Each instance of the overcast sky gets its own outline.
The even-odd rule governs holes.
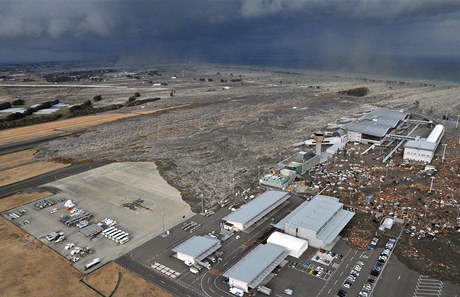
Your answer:
[[[460,0],[156,0],[85,0],[31,0],[0,0],[0,62],[10,62],[64,60],[116,60],[120,62],[147,62],[200,61],[238,63],[270,59],[290,64],[307,59],[327,66],[330,61],[346,59],[348,63],[371,66],[374,57],[410,56],[458,56],[460,45]]]

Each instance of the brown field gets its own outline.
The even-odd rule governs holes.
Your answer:
[[[1,171],[0,180],[0,187],[24,180],[43,174],[68,166],[69,164],[56,163],[52,162],[35,162],[33,163]]]
[[[75,118],[58,121],[11,129],[0,131],[0,145],[4,145],[48,136],[59,135],[63,135],[67,133],[94,126],[99,124],[135,116],[138,114],[106,114],[104,115],[94,115]]]
[[[0,171],[11,168],[26,164],[33,161],[35,152],[37,152],[33,149],[29,149],[31,150],[26,150],[8,154],[4,155],[0,155]]]
[[[93,115],[75,118],[52,122],[5,130],[0,131],[0,145],[4,145],[44,137],[58,135],[64,135],[68,133],[95,126],[101,124],[126,118],[135,117],[135,116],[153,114],[172,110],[188,106],[189,104],[181,104],[160,109],[144,111],[130,114],[121,114],[117,113],[113,114]]]
[[[109,296],[115,288],[119,277],[121,276],[121,280],[117,289],[113,295],[115,297],[134,296],[173,297],[171,295],[160,288],[155,286],[144,279],[125,269],[116,263],[112,263],[107,266],[96,271],[84,279],[85,282],[90,285],[104,295]]]
[[[36,192],[32,193],[25,193],[17,194],[0,199],[0,212],[2,212],[31,202],[51,196],[54,193],[48,192]]]
[[[51,297],[70,296],[79,296],[86,297],[99,296],[94,292],[79,281],[81,276],[78,271],[71,267],[69,262],[33,237],[2,217],[0,219],[0,258],[3,262],[0,266],[0,291],[2,296],[7,296],[11,297],[20,296],[47,296]]]

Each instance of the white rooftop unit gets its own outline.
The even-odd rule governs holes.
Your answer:
[[[271,234],[269,238],[267,239],[267,243],[272,243],[284,247],[289,253],[289,255],[298,258],[308,249],[308,241],[303,239],[298,238],[290,235],[275,231],[275,232]]]
[[[445,126],[437,124],[429,135],[426,140],[428,142],[437,143],[440,139],[442,136],[444,132],[444,127]]]

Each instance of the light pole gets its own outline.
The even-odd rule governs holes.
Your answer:
[[[429,192],[430,194],[432,192],[433,182],[435,178],[436,177],[431,177],[431,182]]]
[[[199,195],[201,196],[202,204],[202,212],[204,215],[205,211],[205,206],[204,195],[203,194]]]
[[[460,114],[457,115],[456,128],[458,128],[459,121],[460,115]]]
[[[443,144],[444,148],[442,157],[442,161],[443,163],[445,159],[445,155],[447,144]]]
[[[161,213],[162,219],[162,223],[163,235],[165,232],[164,217],[164,213]]]

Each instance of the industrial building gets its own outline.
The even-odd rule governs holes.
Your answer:
[[[410,140],[406,142],[404,146],[404,150],[403,159],[405,160],[418,161],[428,163],[432,161],[435,152],[438,146],[442,139],[445,130],[443,125],[436,125],[432,131],[426,139],[424,138],[414,140]]]
[[[223,220],[227,223],[233,225],[234,228],[241,231],[246,229],[266,215],[289,198],[290,194],[285,192],[279,191],[266,191],[266,192],[258,196],[248,203],[242,206],[237,210],[224,217]]]
[[[290,235],[275,231],[271,234],[267,240],[267,243],[275,244],[284,247],[288,251],[290,256],[297,258],[300,258],[303,253],[308,249],[308,241]]]
[[[193,236],[172,249],[172,251],[176,253],[176,257],[180,260],[185,262],[187,261],[193,264],[200,262],[208,256],[210,255],[221,247],[221,243],[220,240],[211,237],[203,236]]]
[[[235,287],[248,293],[249,288],[254,289],[285,259],[289,253],[286,249],[278,245],[268,243],[266,244],[260,244],[222,275],[228,278],[230,287]]]
[[[408,117],[408,114],[401,111],[398,111],[385,108],[378,108],[364,115],[356,121],[346,124],[345,127],[348,131],[348,135],[349,141],[356,142],[380,144],[382,143],[386,135],[394,129],[404,120]]]
[[[303,203],[274,226],[277,228],[284,231],[284,233],[307,240],[309,245],[316,248],[330,248],[336,241],[339,234],[352,218],[355,213],[343,209],[343,205],[337,198],[320,195],[316,195],[311,201],[307,201]]]

